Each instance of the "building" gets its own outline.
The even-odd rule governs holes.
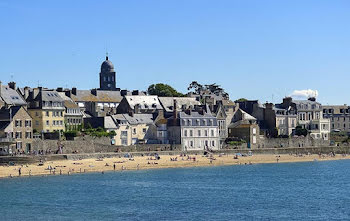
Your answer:
[[[122,114],[127,113],[127,114],[131,113],[138,114],[142,113],[143,114],[149,114],[156,113],[160,110],[163,110],[163,107],[161,105],[157,96],[151,96],[137,95],[135,96],[125,96],[120,103],[117,108],[117,112],[118,114]]]
[[[210,111],[209,107],[204,108],[200,107],[196,107],[195,109],[189,109],[184,111],[178,112],[176,108],[174,110],[173,116],[168,119],[167,127],[168,129],[168,138],[170,144],[182,144],[182,151],[195,150],[216,150],[220,149],[220,143],[218,123],[216,117],[214,117]]]
[[[111,116],[117,124],[117,129],[115,130],[116,134],[114,138],[115,140],[115,145],[121,145],[125,146],[138,144],[142,144],[157,143],[157,132],[154,125],[154,118],[152,114],[136,114],[130,113],[132,114],[119,114]]]
[[[65,126],[64,121],[65,121],[64,114],[65,112],[64,101],[57,91],[45,89],[40,87],[32,89],[24,88],[25,98],[28,104],[28,112],[33,120],[33,130],[40,133],[41,132],[43,133],[59,131],[63,132],[65,130]]]
[[[343,105],[337,105],[323,106],[323,117],[330,120],[331,130],[331,131],[338,132],[345,132],[350,133],[350,107],[345,104]]]
[[[64,121],[66,130],[77,130],[80,128],[82,128],[83,122],[83,115],[78,105],[70,98],[65,95],[65,93],[61,92],[59,92],[59,94],[64,101],[64,106],[65,110],[64,117]]]
[[[306,129],[310,132],[310,136],[316,139],[318,139],[329,140],[330,130],[330,120],[326,118],[323,118],[323,109],[321,104],[317,102],[315,98],[310,98],[307,100],[297,100],[291,101],[295,104],[297,111],[297,113],[298,125]]]
[[[21,106],[12,106],[8,108],[4,107],[0,109],[0,134],[1,140],[7,140],[8,144],[6,151],[8,154],[23,153],[29,153],[32,149],[32,140],[33,132],[32,123],[32,119],[25,107]],[[1,148],[4,150],[4,147]]]
[[[247,142],[247,147],[250,148],[254,148],[258,146],[259,142],[259,137],[260,131],[257,122],[256,118],[255,118],[244,111],[240,109],[239,109],[235,112],[233,121],[232,122],[228,127],[228,137],[232,138],[236,138]]]
[[[101,67],[101,71],[99,75],[100,85],[99,91],[100,90],[115,91],[116,89],[116,73],[114,69],[114,66],[110,60],[109,59],[107,54],[106,59],[102,64]]]

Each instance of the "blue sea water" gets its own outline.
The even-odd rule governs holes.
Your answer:
[[[74,175],[70,176],[28,177],[0,180],[0,220],[350,220],[350,160],[338,161],[250,165],[213,167],[165,169],[135,171],[130,171]]]

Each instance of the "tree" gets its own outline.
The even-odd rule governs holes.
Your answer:
[[[238,103],[239,102],[243,102],[248,101],[248,100],[244,98],[239,98],[241,99],[238,99],[234,102]]]
[[[295,135],[299,136],[304,135],[302,136],[307,136],[308,132],[307,129],[305,129],[300,126],[296,126],[295,133]]]
[[[205,85],[204,86],[200,84],[196,81],[194,81],[189,85],[188,90],[194,89],[196,94],[200,95],[202,91],[208,91],[218,96],[223,96],[223,97],[228,99],[229,96],[228,93],[225,92],[223,88],[219,87],[221,86],[216,84],[216,83]]]
[[[176,90],[172,87],[169,85],[161,83],[157,83],[159,84],[153,84],[148,87],[148,94],[152,95],[156,95],[160,97],[183,97],[184,95]]]

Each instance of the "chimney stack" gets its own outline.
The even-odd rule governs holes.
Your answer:
[[[72,93],[73,95],[77,95],[77,88],[75,87],[72,88]]]
[[[174,99],[174,103],[173,114],[173,118],[176,119],[177,117],[177,101],[178,100]]]
[[[16,90],[16,83],[14,82],[9,82],[8,85],[11,89]]]
[[[121,90],[121,96],[126,96],[127,94],[127,90]]]
[[[29,96],[29,87],[25,86],[27,87],[24,87],[24,98],[26,101]]]
[[[55,90],[58,92],[63,92],[63,88],[61,87],[59,87]]]
[[[96,88],[91,90],[91,94],[94,94],[92,95],[97,96],[97,89]],[[73,89],[72,92],[73,94]]]

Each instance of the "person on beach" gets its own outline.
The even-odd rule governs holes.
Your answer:
[[[18,171],[19,175],[20,177],[21,175],[21,169],[20,167]]]
[[[31,170],[29,170],[29,176],[31,176]]]
[[[115,162],[113,166],[114,170],[116,170],[116,166]]]

